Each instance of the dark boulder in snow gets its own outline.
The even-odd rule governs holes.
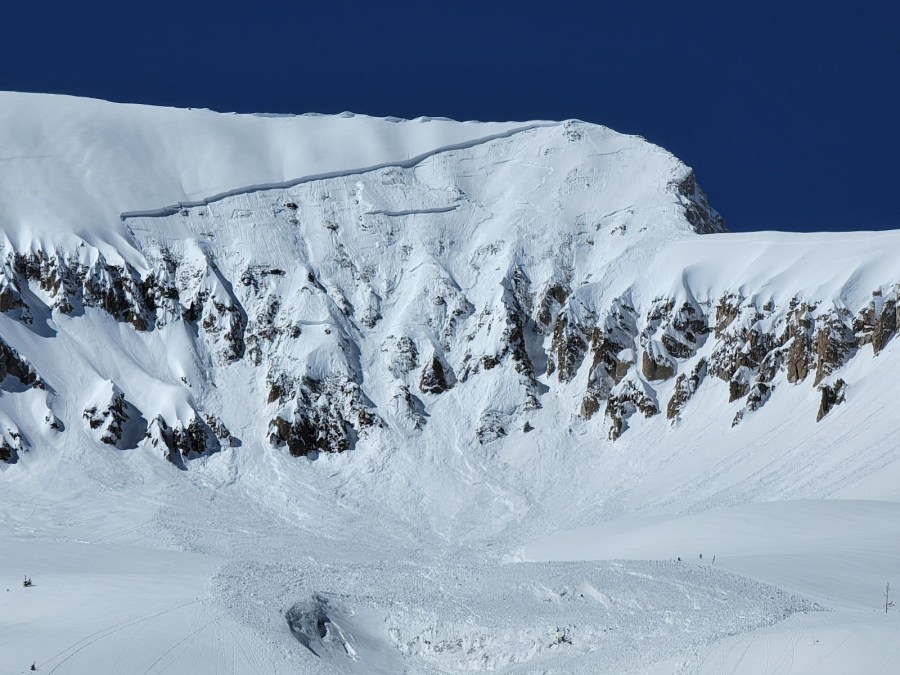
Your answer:
[[[436,352],[429,362],[423,367],[419,384],[419,388],[423,393],[438,394],[445,392],[450,388],[447,378],[443,363]]]

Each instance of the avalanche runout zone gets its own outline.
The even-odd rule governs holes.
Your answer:
[[[247,625],[263,626],[272,621],[265,608],[284,599],[267,595],[273,589],[292,587],[294,593],[310,593],[287,610],[286,619],[296,638],[316,657],[338,669],[357,667],[365,673],[381,649],[398,652],[416,672],[500,671],[509,673],[532,672],[534,668],[564,659],[570,672],[596,672],[597,664],[603,664],[604,672],[624,672],[648,667],[665,658],[696,653],[717,640],[774,624],[797,612],[821,611],[822,607],[778,589],[704,565],[673,562],[549,563],[431,565],[427,573],[416,564],[321,566],[310,562],[298,567],[286,564],[260,566],[248,560],[224,568],[214,580],[214,595]],[[269,581],[250,605],[244,592],[259,577]],[[382,590],[371,582],[389,574],[391,588]],[[324,593],[315,589],[332,588],[341,591]]]

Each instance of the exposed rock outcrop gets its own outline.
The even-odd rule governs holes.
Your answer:
[[[853,323],[853,328],[860,345],[872,344],[874,353],[878,354],[893,336],[897,327],[897,301],[895,296],[885,297],[881,290],[876,290],[868,306],[862,310]]]
[[[451,386],[446,373],[443,363],[435,352],[429,362],[423,367],[419,383],[419,388],[422,392],[432,394],[439,394],[448,390]]]
[[[592,329],[590,347],[592,358],[586,392],[582,401],[580,413],[585,419],[589,419],[601,408],[602,402],[607,400],[612,390],[625,376],[635,364],[633,345],[638,332],[635,309],[623,298],[615,301],[600,325]]]
[[[723,217],[709,205],[707,196],[697,183],[694,172],[690,171],[683,179],[671,185],[671,189],[678,197],[688,221],[697,233],[704,234],[725,232],[727,228]]]
[[[44,388],[43,382],[31,365],[14,349],[0,338],[0,384],[9,375],[15,377],[24,385],[39,388]]]
[[[538,305],[538,310],[535,318],[537,326],[545,333],[549,333],[551,325],[555,324],[556,318],[566,301],[571,291],[565,283],[557,282],[551,282],[544,290],[541,295],[541,299]]]
[[[844,365],[849,356],[857,350],[858,343],[849,314],[845,309],[835,309],[824,314],[818,320],[814,341],[816,365],[814,384],[818,385],[823,379]]]
[[[560,382],[568,382],[573,379],[586,354],[588,345],[582,326],[564,311],[557,316],[547,360],[547,375],[555,375]]]
[[[642,353],[642,372],[645,378],[650,381],[662,381],[667,380],[674,376],[676,371],[676,367],[661,345],[654,344]]]
[[[820,385],[821,399],[816,422],[821,421],[830,411],[835,406],[845,402],[846,398],[846,384],[843,379],[838,378],[833,385]]]
[[[195,415],[186,423],[179,421],[170,426],[161,415],[152,420],[148,427],[146,436],[151,446],[163,452],[165,458],[177,467],[182,469],[186,468],[185,461],[215,452],[221,448],[221,444],[214,430],[199,416]]]
[[[320,381],[307,377],[298,382],[291,383],[288,403],[269,423],[269,440],[276,447],[286,446],[292,456],[308,456],[317,452],[342,452],[352,449],[358,437],[368,429],[382,424],[381,420],[371,409],[358,384],[342,376],[335,375]]]
[[[615,388],[607,400],[606,407],[606,414],[610,421],[609,440],[617,440],[628,427],[628,419],[636,412],[640,412],[647,418],[657,415],[660,411],[651,391],[648,387],[639,381],[627,379]]]
[[[99,388],[83,412],[82,416],[89,428],[97,433],[99,441],[107,445],[117,445],[122,439],[125,425],[128,421],[126,410],[127,405],[124,394],[114,383],[107,382]]]
[[[674,391],[667,406],[667,420],[675,420],[680,414],[683,408],[696,392],[706,375],[707,371],[707,363],[705,359],[700,359],[689,374],[682,373],[676,380]]]

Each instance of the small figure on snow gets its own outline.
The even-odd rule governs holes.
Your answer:
[[[703,555],[701,552],[699,555],[699,559],[701,560],[703,559]]]
[[[30,667],[30,671],[35,671],[37,670],[35,662],[33,662]]]
[[[23,587],[27,588],[33,586],[32,580],[26,575],[23,580]]]

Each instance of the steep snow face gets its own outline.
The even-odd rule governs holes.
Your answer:
[[[540,407],[542,369],[531,360],[547,361],[544,335],[551,326],[534,321],[535,296],[550,287],[580,285],[604,276],[607,265],[693,232],[686,214],[698,212],[698,227],[721,228],[715,212],[697,209],[690,171],[665,152],[605,129],[572,123],[530,128],[464,148],[444,149],[412,162],[302,182],[285,189],[254,190],[175,209],[125,216],[125,227],[152,270],[161,270],[159,288],[172,276],[174,309],[156,317],[157,327],[179,319],[179,308],[192,307],[213,362],[255,365],[256,391],[265,391],[271,426],[256,432],[296,454],[350,449],[358,436],[378,427],[405,432],[421,431],[439,395],[458,382],[464,397],[478,396],[483,404],[470,421],[482,442],[503,434],[513,415]],[[619,161],[635,164],[641,181],[619,170]]]
[[[640,258],[681,237],[725,228],[686,167],[666,152],[641,140],[582,123],[463,124],[440,120],[397,121],[350,117],[267,118],[118,106],[101,102],[8,94],[4,132],[10,135],[8,163],[21,171],[18,191],[6,194],[2,310],[15,325],[11,340],[56,373],[50,389],[68,401],[90,386],[82,417],[104,445],[122,445],[143,424],[146,443],[176,463],[244,442],[287,447],[294,456],[347,450],[378,429],[403,436],[421,432],[440,394],[460,383],[462,396],[482,401],[471,420],[480,444],[502,437],[515,414],[541,407],[542,378],[556,367],[544,339],[574,286],[603,283],[610,266]],[[66,422],[31,426],[34,439],[74,426]],[[143,211],[122,208],[145,205],[162,193],[177,204]],[[29,170],[36,152],[48,162]],[[241,396],[221,394],[241,387]]]
[[[819,407],[800,422],[810,428],[855,394],[843,370],[862,353],[879,354],[897,328],[897,289],[889,260],[898,235],[729,235],[686,165],[644,140],[580,122],[489,124],[310,116],[282,118],[157,109],[54,97],[6,94],[4,133],[10,135],[8,165],[20,171],[2,202],[7,223],[0,283],[0,333],[8,353],[8,388],[46,390],[43,397],[23,391],[0,403],[7,418],[3,457],[13,463],[30,447],[69,445],[63,438],[85,432],[93,444],[150,449],[178,466],[226,448],[316,457],[317,453],[447,442],[462,451],[517,446],[509,437],[538,428],[541,440],[580,432],[614,441],[643,426],[660,435],[693,415],[738,427],[788,387],[812,391]]]

